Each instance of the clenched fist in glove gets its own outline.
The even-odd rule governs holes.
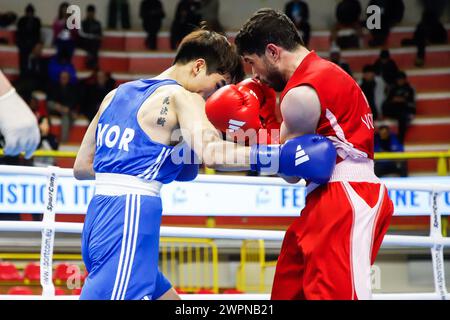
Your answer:
[[[278,143],[279,139],[279,130],[280,124],[275,117],[276,97],[275,92],[271,89],[263,85],[258,80],[248,79],[236,85],[228,85],[215,92],[206,102],[206,113],[208,118],[215,127],[225,133],[230,137],[238,142],[253,144],[257,142],[266,143]],[[270,132],[275,132],[271,138]]]

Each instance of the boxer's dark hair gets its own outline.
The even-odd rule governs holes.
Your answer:
[[[260,56],[264,55],[266,47],[270,42],[285,49],[290,51],[295,49],[300,45],[304,46],[304,42],[299,32],[291,20],[286,15],[279,11],[267,8],[263,8],[255,12],[253,16],[249,18],[237,34],[235,41],[239,55],[250,54],[256,54]]]
[[[173,64],[184,64],[197,59],[204,59],[207,67],[207,74],[216,73],[223,74],[221,75],[229,74],[233,82],[240,82],[245,76],[242,60],[240,56],[237,53],[235,46],[230,43],[225,36],[213,31],[204,29],[200,29],[192,32],[183,38],[179,45]]]

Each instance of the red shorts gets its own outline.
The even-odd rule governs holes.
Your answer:
[[[371,266],[374,262],[384,236],[387,231],[393,212],[393,205],[384,185],[376,183],[360,182],[332,182],[318,188],[307,196],[306,205],[298,219],[290,226],[285,235],[277,264],[272,291],[272,299],[371,299]]]

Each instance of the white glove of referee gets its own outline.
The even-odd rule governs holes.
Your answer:
[[[36,117],[25,102],[17,93],[15,89],[11,87],[6,93],[0,96],[0,132],[3,136],[5,141],[4,150],[5,155],[15,156],[24,150],[26,158],[30,158],[40,142],[40,133]]]

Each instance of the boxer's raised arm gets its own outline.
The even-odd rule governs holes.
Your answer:
[[[174,102],[176,112],[182,135],[189,147],[193,150],[206,166],[219,170],[228,170],[233,171],[246,170],[250,170],[249,158],[250,148],[223,140],[218,130],[209,121],[205,113],[205,102],[200,95],[182,90],[178,90],[173,94],[172,98]]]
[[[299,86],[288,91],[283,100],[280,107],[283,119],[280,136],[281,143],[284,143],[288,139],[306,134],[315,133],[321,112],[321,107],[318,95],[312,87],[306,86]]]
[[[73,169],[75,178],[79,180],[87,180],[95,178],[95,173],[93,168],[93,164],[94,156],[96,148],[96,138],[95,140],[97,126],[100,115],[109,104],[116,91],[115,89],[106,95],[96,115],[91,122],[85,134],[76,158]]]

